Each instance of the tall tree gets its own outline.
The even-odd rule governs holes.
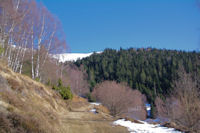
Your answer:
[[[66,49],[66,45],[65,36],[60,25],[61,25],[59,21],[55,16],[51,14],[45,6],[40,3],[38,3],[34,0],[2,0],[0,3],[1,10],[0,15],[0,35],[1,47],[4,49],[1,55],[7,58],[8,64],[15,72],[22,72],[23,64],[25,55],[30,55],[31,64],[31,68],[32,78],[36,78],[41,79],[41,72],[44,68],[45,64],[51,53],[61,52]],[[25,54],[30,52],[32,54]]]

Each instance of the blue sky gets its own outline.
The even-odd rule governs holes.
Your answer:
[[[114,48],[114,49],[134,47],[135,48],[147,47],[183,50],[188,51],[196,50],[200,48],[200,8],[198,8],[196,0],[37,0],[42,2],[50,11],[59,18],[62,23],[66,37],[67,42],[70,48],[70,52],[75,53],[79,52],[84,53],[96,51],[102,51],[106,48]]]

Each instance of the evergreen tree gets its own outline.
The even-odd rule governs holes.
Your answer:
[[[70,86],[64,87],[62,83],[62,81],[60,78],[58,81],[58,85],[56,86],[55,84],[52,89],[53,89],[59,92],[63,99],[68,100],[68,99],[72,99],[73,98],[73,94],[72,94]]]
[[[84,66],[88,74],[88,81],[90,84],[91,93],[96,84],[104,81],[105,80],[109,80],[113,81],[114,80],[118,82],[125,82],[131,87],[139,90],[143,93],[148,97],[149,102],[153,102],[156,96],[164,97],[168,95],[171,90],[172,92],[172,87],[171,85],[173,80],[177,79],[177,71],[179,68],[179,66],[183,64],[185,70],[193,75],[197,75],[200,71],[200,63],[196,63],[200,61],[200,53],[196,52],[188,52],[172,50],[162,50],[149,48],[145,49],[135,49],[131,48],[126,50],[122,48],[118,51],[111,49],[105,49],[103,53],[99,54],[95,54],[91,56],[75,62],[76,65],[80,67],[82,65]]]

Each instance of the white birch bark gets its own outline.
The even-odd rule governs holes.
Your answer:
[[[19,43],[18,51],[17,49],[16,53],[17,51],[15,59],[13,62],[14,66],[13,64],[13,69],[16,73],[19,67],[20,59],[20,58],[22,54],[23,48],[24,50],[25,40],[26,40],[25,37],[25,30],[22,36],[22,41],[21,39],[22,44],[20,45]]]
[[[21,63],[19,72],[21,75],[22,71],[24,58],[26,51],[27,44],[28,42],[28,37],[25,43],[25,46],[23,51]]]
[[[40,34],[38,40],[38,53],[37,58],[37,62],[36,66],[37,64],[36,68],[36,72],[35,77],[38,78],[39,77],[40,63],[40,55],[41,43],[44,31],[45,23],[44,15],[43,13],[42,21],[42,25]]]
[[[12,20],[12,24],[11,28],[8,33],[10,41],[10,44],[9,42],[10,46],[8,45],[6,52],[6,56],[8,53],[8,66],[11,66],[13,56],[12,58],[12,45],[14,44],[13,41],[13,32],[15,28],[16,24],[16,21],[14,20]],[[21,1],[22,0],[18,0],[16,5],[14,9],[15,10],[15,14],[17,14],[18,13],[19,5]]]
[[[33,29],[34,25],[32,21],[32,24],[31,33],[32,31],[31,36],[31,40],[32,44],[31,51],[31,62],[32,66],[31,71],[32,69],[31,73],[32,71],[32,79],[36,78],[35,77],[34,72],[34,56],[33,58],[34,54],[34,34]]]
[[[56,25],[55,23],[55,28],[50,37],[50,40],[48,45],[47,52],[46,54],[41,68],[43,68],[44,64],[45,65],[47,58],[49,54],[52,43],[53,38],[56,31]]]

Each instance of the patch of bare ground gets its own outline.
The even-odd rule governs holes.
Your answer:
[[[173,128],[177,130],[182,132],[189,133],[189,132],[185,127],[177,125],[176,123],[172,122],[165,122],[167,123],[163,123],[162,126],[170,128]],[[198,132],[196,133],[199,133],[200,131]]]
[[[111,116],[103,112],[99,112],[95,113],[89,111],[93,108],[94,108],[94,105],[88,105],[90,104],[77,108],[71,108],[71,112],[70,110],[66,115],[62,116],[62,122],[66,124],[66,130],[70,133],[80,133],[81,130],[81,133],[128,133],[127,129],[123,127],[117,126],[115,126],[112,124],[114,120]]]

